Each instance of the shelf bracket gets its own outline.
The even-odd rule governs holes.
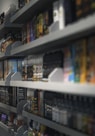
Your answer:
[[[54,71],[50,73],[48,77],[48,81],[53,82],[63,82],[63,69],[61,68],[56,68],[53,70]]]
[[[15,80],[20,81],[22,80],[22,78],[21,73],[19,72],[15,72],[11,77],[11,81],[17,81]]]

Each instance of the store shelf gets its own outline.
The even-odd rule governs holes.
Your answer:
[[[7,110],[12,112],[17,113],[17,109],[14,107],[8,105],[0,102],[0,108],[3,108]]]
[[[60,82],[62,83],[57,82],[59,83],[55,82],[46,82],[36,81],[38,82],[34,81],[36,82],[28,81],[11,81],[10,84],[12,86],[22,87],[35,89],[50,90],[48,91],[60,92],[72,94],[81,95],[91,96],[95,96],[95,85],[86,84],[70,83],[66,83]]]
[[[22,24],[26,22],[28,20],[32,18],[33,16],[42,11],[42,6],[43,8],[43,9],[49,5],[49,3],[50,5],[53,0],[31,0],[31,1],[18,11],[15,15],[11,17],[11,22],[14,23],[22,23]]]
[[[11,51],[11,55],[25,54],[27,55],[35,53],[41,53],[47,51],[51,49],[59,48],[64,46],[64,44],[66,44],[72,40],[75,40],[76,38],[80,38],[84,36],[86,36],[90,34],[95,33],[95,14],[92,15],[87,17],[86,18],[74,23],[69,25],[63,30],[52,32],[49,34],[40,38],[29,43],[18,47],[14,49]]]
[[[0,86],[6,86],[6,82],[4,81],[0,81]]]
[[[0,136],[12,136],[10,132],[10,129],[7,125],[0,121]]]
[[[51,128],[56,130],[57,131],[62,132],[60,133],[64,133],[71,136],[87,136],[87,135],[77,131],[69,128],[56,123],[49,120],[43,118],[35,115],[27,112],[25,111],[23,111],[23,116],[26,117],[31,120],[31,119],[38,122]]]
[[[21,27],[23,25],[16,24],[12,24],[9,22],[7,22],[0,25],[0,38],[4,38],[4,34],[7,34],[7,32],[14,29],[16,31],[18,31]]]
[[[0,126],[4,131],[8,132],[9,131],[9,127],[7,125],[0,121]]]
[[[24,56],[19,55],[21,56],[16,56],[10,55],[10,53],[11,49],[12,49],[21,45],[23,43],[20,41],[16,41],[14,42],[6,47],[6,48],[5,52],[0,52],[0,60],[2,60],[10,58],[24,58]]]

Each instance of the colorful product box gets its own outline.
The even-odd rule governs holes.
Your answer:
[[[87,61],[86,52],[86,48],[87,42],[86,44],[86,39],[82,39],[82,40],[77,41],[73,47],[73,52],[74,62],[74,66],[75,78],[75,82],[82,82],[80,83],[86,82],[86,69]]]
[[[87,82],[94,83],[95,83],[95,36],[88,38],[87,51]]]
[[[27,43],[27,25],[25,24],[22,29],[22,43],[25,44]]]
[[[13,72],[13,73],[17,72],[17,60],[15,59],[9,59],[8,62],[8,72]]]
[[[63,78],[64,82],[74,82],[74,71],[73,60],[72,51],[72,47],[66,47],[63,49],[64,57],[63,63],[64,61],[63,66],[63,70],[64,74],[63,72]]]
[[[8,74],[8,61],[6,60],[4,60],[4,80],[5,80]]]

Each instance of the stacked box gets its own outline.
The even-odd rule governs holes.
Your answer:
[[[93,37],[88,38],[87,51],[87,82],[94,83],[95,83],[95,36],[91,36]]]
[[[33,65],[28,65],[27,68],[27,80],[34,80],[32,79],[33,77]]]
[[[38,37],[37,35],[38,38],[42,36],[43,36],[44,31],[43,33],[43,27],[44,21],[43,14],[39,14],[39,16],[37,18],[38,22],[37,20],[38,25],[37,28],[38,26],[37,31],[37,33]]]
[[[5,80],[7,76],[9,71],[8,70],[8,61],[6,60],[4,60],[4,80]]]
[[[22,100],[26,100],[27,98],[27,89],[26,88],[18,87],[17,88],[17,104]]]
[[[43,13],[44,22],[43,23],[43,31],[44,35],[49,33],[49,27],[48,29],[49,23],[49,12],[47,11]]]
[[[36,36],[35,26],[36,28],[35,24],[36,26],[36,16],[34,17],[33,18],[30,22],[30,41],[31,41],[35,40]]]
[[[17,72],[17,60],[15,59],[9,59],[8,62],[8,68],[7,66],[8,70],[8,74],[10,72],[16,73],[14,72]]]
[[[25,24],[22,29],[22,43],[25,44],[27,43],[27,28],[26,24]]]
[[[31,42],[30,41],[30,22],[28,22],[27,25],[27,43]]]
[[[4,78],[4,74],[3,76],[4,70],[3,65],[3,61],[0,61],[0,80],[3,80]]]
[[[17,105],[17,92],[16,87],[10,87],[8,88],[9,98],[9,105],[16,107]]]
[[[72,47],[71,46],[69,47],[65,47],[63,50],[64,56],[64,58],[63,63],[64,61],[63,66],[63,78],[64,82],[74,82],[74,65],[72,51]]]
[[[82,40],[77,41],[73,47],[73,52],[74,60],[74,64],[75,78],[75,82],[82,82],[80,83],[86,82],[86,73],[87,75],[86,70],[87,61],[86,52],[86,46],[87,48],[86,44],[87,46],[86,39],[82,39]]]

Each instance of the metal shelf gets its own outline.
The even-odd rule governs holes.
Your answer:
[[[11,51],[11,55],[28,54],[38,53],[42,53],[51,49],[60,48],[64,46],[64,44],[66,44],[70,42],[72,41],[70,40],[76,40],[74,39],[80,38],[84,36],[89,36],[87,35],[95,33],[95,14],[92,15],[80,20],[80,21],[74,23],[69,25],[62,30],[57,31],[49,33],[49,34],[40,38],[29,43],[18,47],[12,50]]]
[[[2,23],[4,24],[0,25],[0,38],[3,38],[5,33],[6,34],[7,34],[9,30],[13,30],[18,31],[22,26],[23,25],[16,24],[12,24],[9,22],[5,22],[7,23]]]
[[[72,83],[68,83],[60,82],[61,83],[57,82],[46,82],[36,81],[38,82],[34,81],[36,82],[28,81],[10,81],[10,86],[22,87],[36,89],[48,90],[49,91],[59,92],[71,94],[81,95],[88,96],[93,96],[91,97],[95,96],[95,85],[87,84]]]
[[[42,11],[42,6],[44,10],[48,5],[52,3],[52,1],[55,1],[53,0],[32,0],[22,8],[16,13],[14,13],[16,14],[11,17],[11,22],[14,23],[21,23],[19,24],[23,23],[22,24],[26,22],[28,20],[32,18],[33,16]]]
[[[9,127],[7,125],[0,121],[0,127],[6,131],[7,133],[9,131]]]
[[[10,127],[7,126],[7,125],[0,121],[0,136],[14,136],[12,135],[11,134],[10,131],[11,133]]]
[[[6,104],[0,102],[0,108],[2,108],[12,112],[17,113],[17,109],[16,108]]]
[[[67,134],[71,136],[89,136],[87,135],[82,133],[67,127],[61,125],[46,119],[33,114],[23,111],[23,116],[26,117],[31,120],[31,119],[40,123],[47,126],[60,132],[63,133]]]

